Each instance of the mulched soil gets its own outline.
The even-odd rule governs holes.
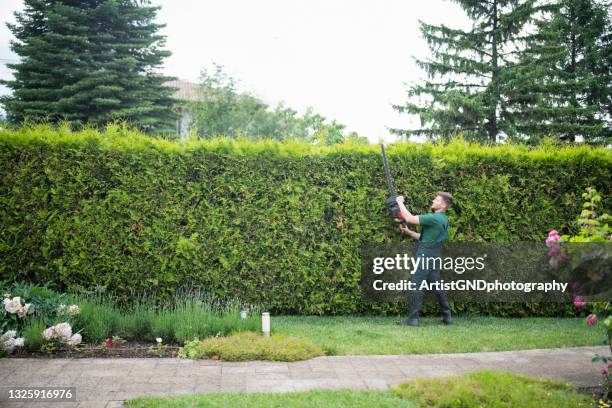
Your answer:
[[[141,358],[145,357],[158,358],[162,357],[171,358],[178,357],[179,345],[166,345],[162,351],[148,352],[148,347],[155,345],[151,343],[144,343],[130,342],[122,344],[116,344],[112,346],[105,347],[95,344],[87,344],[79,345],[77,349],[56,351],[50,354],[38,351],[34,352],[22,349],[18,349],[10,356],[14,358],[115,358]]]

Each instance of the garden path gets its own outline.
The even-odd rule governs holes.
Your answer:
[[[591,357],[596,353],[608,355],[608,346],[493,352],[414,355],[359,356],[325,356],[297,362],[269,362],[265,361],[227,362],[212,360],[185,360],[177,358],[84,358],[74,359],[6,358],[0,359],[0,387],[65,386],[76,387],[76,402],[30,403],[9,403],[0,401],[0,406],[15,407],[121,407],[124,400],[147,395],[171,395],[220,391],[275,392],[298,391],[319,388],[382,389],[416,377],[438,377],[461,374],[482,369],[500,369],[522,374],[553,378],[570,382],[578,386],[595,386],[600,379],[599,364],[591,363]]]

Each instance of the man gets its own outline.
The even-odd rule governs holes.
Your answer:
[[[445,212],[452,204],[454,199],[450,193],[439,191],[431,205],[432,213],[420,215],[414,215],[410,213],[404,204],[404,196],[398,196],[396,200],[400,209],[403,220],[410,224],[422,226],[421,232],[412,231],[408,227],[400,225],[401,231],[419,241],[417,252],[417,257],[440,257],[440,248],[442,243],[448,239],[448,219]],[[440,270],[435,267],[429,269],[421,264],[415,272],[412,279],[416,286],[416,290],[412,294],[408,318],[400,323],[401,325],[418,326],[419,322],[418,318],[421,310],[425,293],[419,289],[422,281],[431,283],[441,280]],[[445,291],[433,289],[433,291],[442,309],[443,324],[452,324],[451,311]]]

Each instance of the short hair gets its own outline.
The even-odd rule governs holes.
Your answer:
[[[446,203],[447,207],[450,207],[453,203],[454,199],[452,195],[450,193],[442,191],[438,191],[437,194],[437,195],[442,197],[443,201]]]

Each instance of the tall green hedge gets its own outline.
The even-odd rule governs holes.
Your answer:
[[[103,285],[124,301],[145,293],[169,302],[178,287],[201,287],[216,296],[238,296],[248,301],[261,303],[275,312],[314,314],[402,310],[396,305],[369,304],[359,297],[360,244],[394,242],[404,239],[389,222],[384,203],[387,194],[378,146],[347,145],[325,148],[296,144],[220,140],[177,143],[149,138],[111,125],[104,134],[89,130],[77,133],[42,126],[14,131],[0,130],[0,279],[49,282],[64,291]],[[574,233],[572,222],[581,209],[581,194],[587,186],[594,186],[605,195],[604,208],[611,208],[610,189],[612,154],[605,149],[543,147],[535,150],[514,146],[485,148],[456,142],[447,146],[399,144],[387,148],[397,188],[406,194],[408,205],[416,213],[427,211],[436,190],[451,191],[457,203],[449,213],[451,241],[543,241],[551,228]],[[520,314],[573,313],[572,307],[522,305],[519,311],[512,305],[456,305],[456,309]]]

